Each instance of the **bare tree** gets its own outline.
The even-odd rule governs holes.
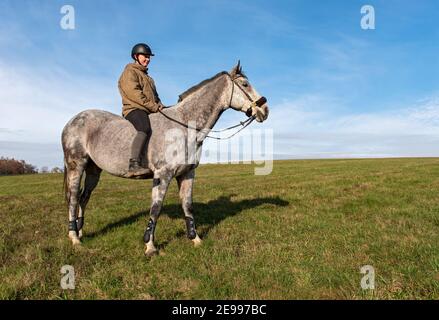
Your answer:
[[[28,174],[32,174],[37,173],[36,167],[30,164],[28,164],[23,160],[18,160],[2,157],[0,157],[0,175],[7,175]]]
[[[64,171],[62,169],[58,167],[54,167],[53,169],[52,167],[51,173],[61,173]]]

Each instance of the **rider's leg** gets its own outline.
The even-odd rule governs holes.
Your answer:
[[[129,162],[129,172],[135,172],[139,170],[144,170],[141,165],[141,158],[142,154],[147,155],[147,153],[144,149],[145,145],[147,145],[151,132],[150,122],[149,119],[148,114],[144,111],[137,109],[130,112],[125,118],[130,121],[136,129],[138,131],[136,136],[134,138],[131,147],[131,156]]]
[[[131,147],[130,166],[130,170],[133,169],[137,169],[141,164],[141,155],[146,141],[148,137],[147,134],[139,130],[133,140]]]

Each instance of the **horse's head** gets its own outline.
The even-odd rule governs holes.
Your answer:
[[[267,103],[267,99],[259,94],[256,90],[250,83],[246,75],[242,72],[242,68],[238,60],[238,64],[229,72],[233,85],[230,104],[230,107],[236,110],[244,112],[249,116],[254,116],[258,122],[262,122],[266,120],[268,116],[269,112]]]

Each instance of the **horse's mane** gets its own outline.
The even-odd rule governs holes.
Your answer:
[[[212,81],[225,74],[229,74],[227,73],[229,72],[223,71],[221,72],[220,72],[214,76],[208,79],[202,81],[198,84],[193,86],[179,95],[179,99],[178,102],[180,102],[192,93],[199,89],[199,88]]]

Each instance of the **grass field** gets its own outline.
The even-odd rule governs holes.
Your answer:
[[[439,298],[439,158],[420,159],[275,161],[272,175],[254,176],[254,165],[205,165],[197,169],[194,196],[194,210],[199,233],[204,240],[202,247],[194,248],[186,236],[182,209],[179,204],[176,183],[171,184],[156,231],[156,241],[161,254],[148,259],[143,254],[143,233],[146,226],[150,201],[151,181],[136,181],[117,178],[104,174],[91,199],[86,213],[83,244],[73,248],[67,237],[67,213],[62,194],[62,174],[0,177],[0,299],[297,299],[418,299]],[[76,285],[75,290],[62,290],[60,286],[62,265],[71,265],[75,267]],[[360,266],[371,265],[375,268],[375,290],[362,290]]]

